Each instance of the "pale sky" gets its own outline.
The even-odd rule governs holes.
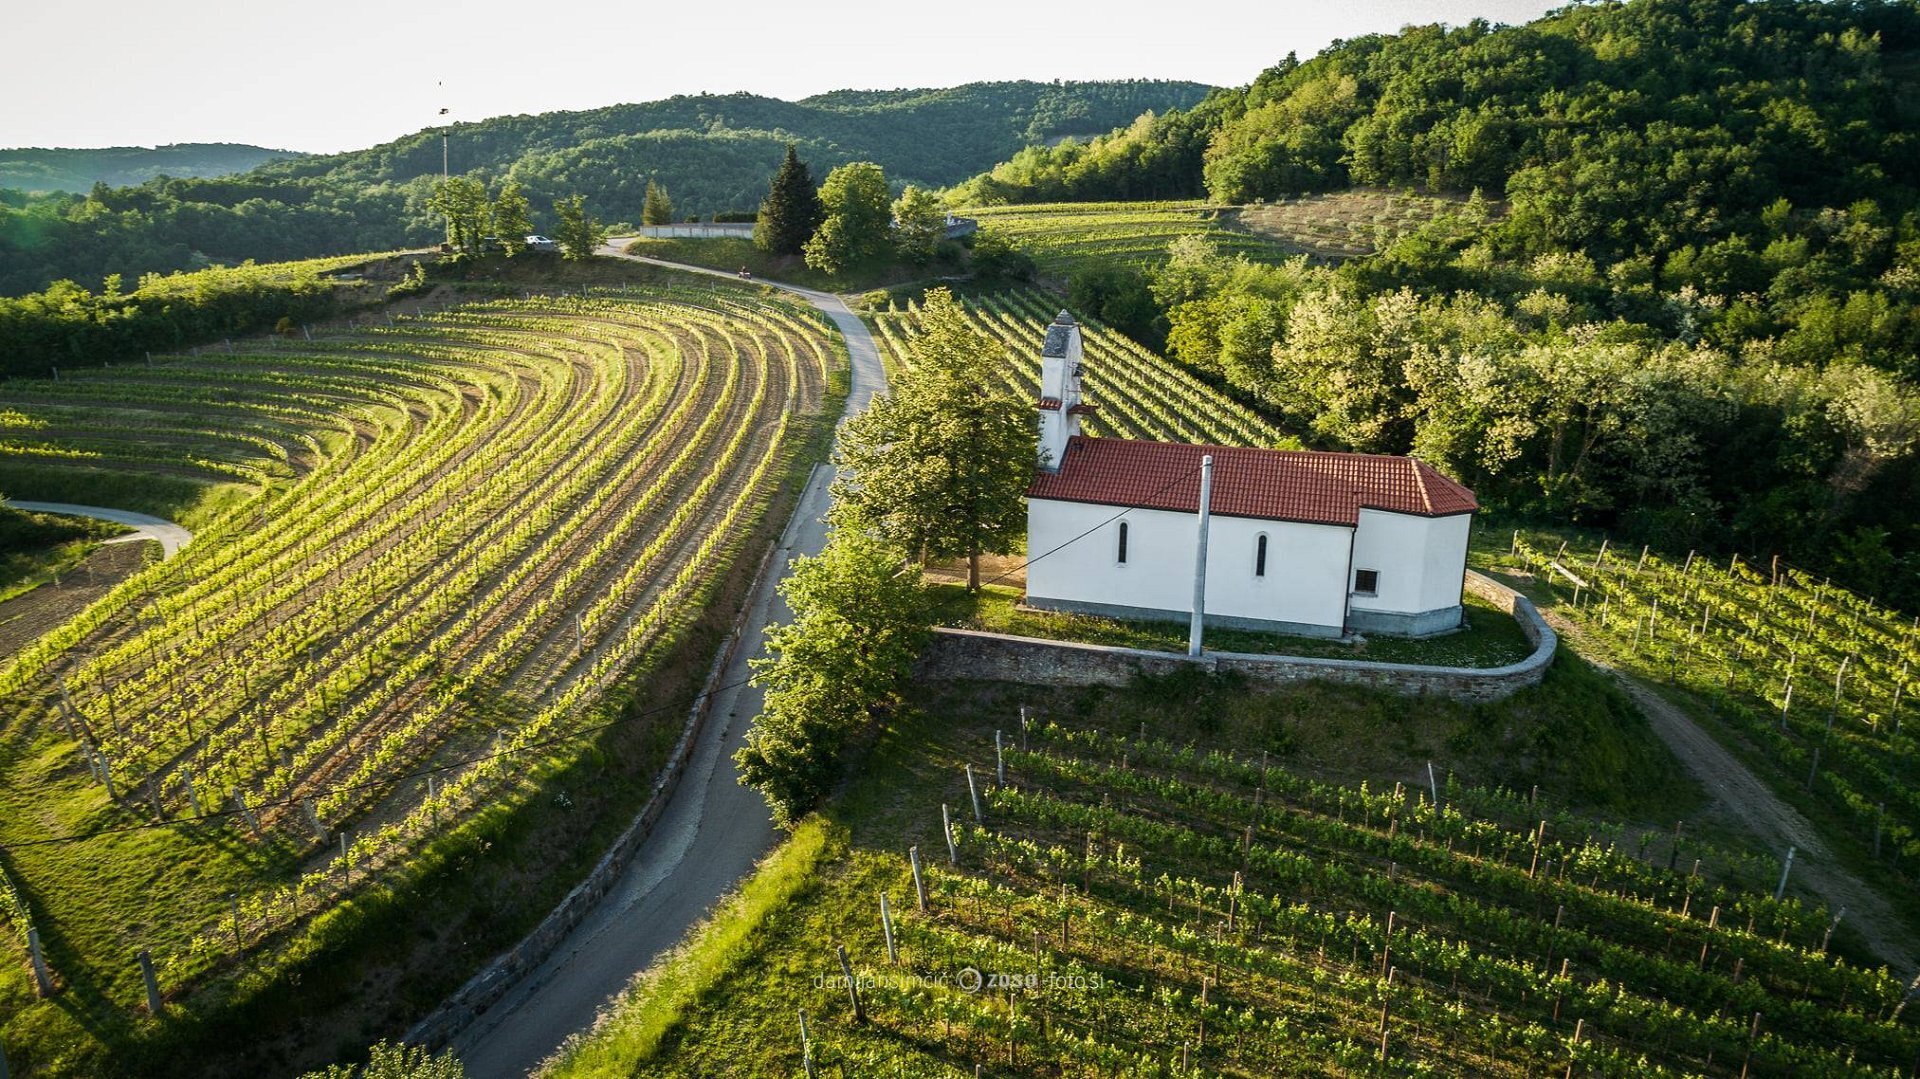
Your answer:
[[[443,104],[457,121],[652,100],[680,93],[748,91],[789,100],[832,89],[948,86],[978,80],[1161,77],[1240,86],[1292,50],[1305,59],[1335,39],[1396,30],[1407,23],[1525,22],[1560,4],[1523,0],[1219,0],[1203,4],[1037,0],[973,0],[965,4],[861,0],[711,3],[581,0],[511,3],[500,0],[330,0],[317,4],[281,0],[95,0],[82,4],[5,0],[7,59],[0,67],[0,147],[142,145],[181,142],[239,142],[320,153],[365,147],[429,126]]]

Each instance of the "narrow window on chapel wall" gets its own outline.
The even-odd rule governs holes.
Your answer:
[[[1254,572],[1255,577],[1264,577],[1266,572],[1268,545],[1268,536],[1264,533],[1257,535]]]
[[[1354,589],[1356,594],[1370,596],[1377,594],[1379,574],[1377,570],[1365,569],[1355,570],[1355,582]]]
[[[1117,545],[1117,562],[1124,565],[1128,559],[1128,522],[1119,522]]]

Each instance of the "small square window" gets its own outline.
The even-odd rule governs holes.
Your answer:
[[[1379,573],[1375,570],[1367,569],[1360,569],[1355,571],[1354,594],[1371,596],[1377,594]]]

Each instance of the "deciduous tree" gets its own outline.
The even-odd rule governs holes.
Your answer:
[[[438,181],[427,203],[428,209],[443,216],[446,220],[447,241],[457,253],[475,253],[488,229],[491,207],[484,184],[470,177],[454,176]]]
[[[894,246],[904,260],[915,265],[923,265],[932,260],[939,242],[945,237],[946,207],[936,194],[910,184],[892,206]]]
[[[872,263],[886,255],[890,248],[891,199],[882,167],[870,162],[856,162],[834,169],[819,192],[827,216],[803,250],[808,267],[836,276]]]
[[[1011,547],[1024,532],[1024,493],[1035,469],[1036,435],[1029,404],[999,389],[995,367],[1008,361],[999,346],[969,325],[963,310],[946,289],[928,292],[922,312],[923,333],[910,344],[910,369],[898,379],[892,396],[881,398],[843,428],[838,460],[848,474],[834,485],[834,519],[846,528],[868,529],[925,558],[968,557],[970,590],[979,587],[979,556]]]
[[[533,231],[529,201],[518,183],[508,180],[502,187],[492,206],[492,228],[503,244],[509,257],[525,250],[525,237]]]
[[[584,196],[576,195],[555,202],[554,207],[557,223],[555,237],[567,259],[579,261],[590,259],[598,247],[606,241],[606,229],[586,212]]]
[[[755,661],[755,682],[766,689],[764,706],[736,756],[743,782],[764,794],[779,824],[789,825],[832,789],[841,771],[843,749],[867,725],[874,710],[895,702],[926,639],[929,623],[917,566],[909,564],[902,549],[867,531],[838,527],[820,555],[800,557],[779,590],[795,614],[792,621],[768,630],[769,658]]]

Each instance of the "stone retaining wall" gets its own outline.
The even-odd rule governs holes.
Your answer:
[[[1523,661],[1496,668],[1464,668],[1325,658],[1210,652],[1196,658],[1176,653],[1021,637],[960,629],[939,628],[918,665],[923,677],[988,679],[1039,685],[1125,685],[1141,674],[1167,674],[1196,666],[1209,671],[1236,672],[1258,683],[1279,684],[1316,679],[1368,686],[1411,695],[1432,694],[1461,700],[1496,701],[1541,681],[1557,647],[1557,637],[1527,598],[1479,573],[1466,574],[1466,589],[1512,615],[1535,650]]]

